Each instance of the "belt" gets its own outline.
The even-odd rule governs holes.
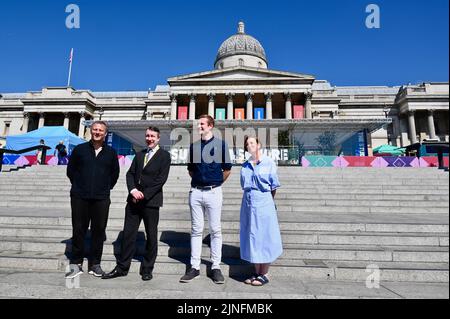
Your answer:
[[[215,188],[220,187],[220,185],[214,185],[212,186],[193,186],[193,188],[204,191],[207,190],[211,190]]]

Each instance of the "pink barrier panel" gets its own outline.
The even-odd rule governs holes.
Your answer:
[[[58,164],[58,158],[55,156],[49,156],[51,157],[47,157],[46,163],[48,164],[46,165],[57,166]]]
[[[14,161],[14,164],[18,166],[20,166],[29,165],[30,163],[28,159],[24,156],[20,156],[19,158]]]

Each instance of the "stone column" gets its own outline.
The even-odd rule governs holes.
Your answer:
[[[431,139],[435,139],[437,138],[436,133],[434,122],[434,111],[436,110],[428,110],[428,124],[429,138]]]
[[[67,130],[69,127],[69,118],[70,120],[69,116],[70,114],[68,112],[64,112],[64,121],[63,125]]]
[[[176,94],[172,94],[170,95],[171,103],[171,117],[170,115],[171,120],[176,120],[177,116],[177,96]]]
[[[85,126],[83,123],[83,122],[85,119],[86,113],[84,112],[80,112],[79,130],[78,136],[81,138],[84,138]]]
[[[308,93],[305,93],[306,100],[305,101],[305,118],[310,119],[312,119],[312,93],[310,92],[306,92]]]
[[[39,119],[38,128],[40,128],[44,126],[45,120],[45,113],[41,112],[39,114]]]
[[[196,108],[196,96],[195,94],[191,94],[190,96],[189,111],[189,119],[191,120],[195,120]]]
[[[400,143],[401,147],[405,147],[409,145],[408,132],[408,125],[407,120],[405,117],[399,117],[400,125],[401,145]]]
[[[253,119],[253,93],[250,92],[246,94],[247,99],[246,112],[246,119],[250,119],[249,120]]]
[[[23,121],[22,131],[25,133],[27,133],[28,132],[29,120],[30,115],[29,112],[24,112],[23,115],[24,118]]]
[[[408,114],[408,118],[410,143],[413,144],[417,143],[418,142],[416,133],[415,116],[415,111],[409,111]]]
[[[401,132],[400,123],[400,119],[398,116],[394,116],[396,117],[393,117],[393,132],[395,140],[395,146],[399,147],[400,145],[401,147]]]
[[[234,105],[233,98],[234,94],[232,93],[228,93],[227,96],[228,100],[227,105],[227,119],[229,120],[233,120],[234,118]]]
[[[292,97],[290,92],[288,92],[284,94],[286,99],[285,104],[285,109],[286,119],[292,119]]]
[[[211,93],[209,94],[208,95],[208,101],[209,99],[208,106],[208,115],[212,116],[211,117],[215,118],[215,113],[214,115],[215,107],[215,94]]]
[[[265,94],[266,100],[266,119],[271,120],[273,118],[272,113],[272,99],[273,93],[269,92]]]

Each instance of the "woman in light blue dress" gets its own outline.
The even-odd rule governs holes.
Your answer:
[[[277,175],[275,162],[270,158],[261,154],[261,145],[256,137],[248,137],[245,141],[245,149],[252,155],[249,160],[242,165],[240,178],[241,180],[241,186],[244,191],[240,213],[240,251],[241,259],[245,260],[255,265],[255,274],[244,282],[256,286],[266,285],[269,281],[268,273],[270,264],[276,260],[283,252],[280,230],[274,200],[276,190],[280,185]]]

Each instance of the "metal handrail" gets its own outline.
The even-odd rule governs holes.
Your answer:
[[[44,150],[42,149],[48,150],[52,148],[46,145],[38,145],[36,146],[35,146],[20,150],[2,149],[0,149],[0,170],[1,172],[3,159],[5,153],[12,154],[21,154],[29,152],[35,150],[39,150],[37,149]]]

